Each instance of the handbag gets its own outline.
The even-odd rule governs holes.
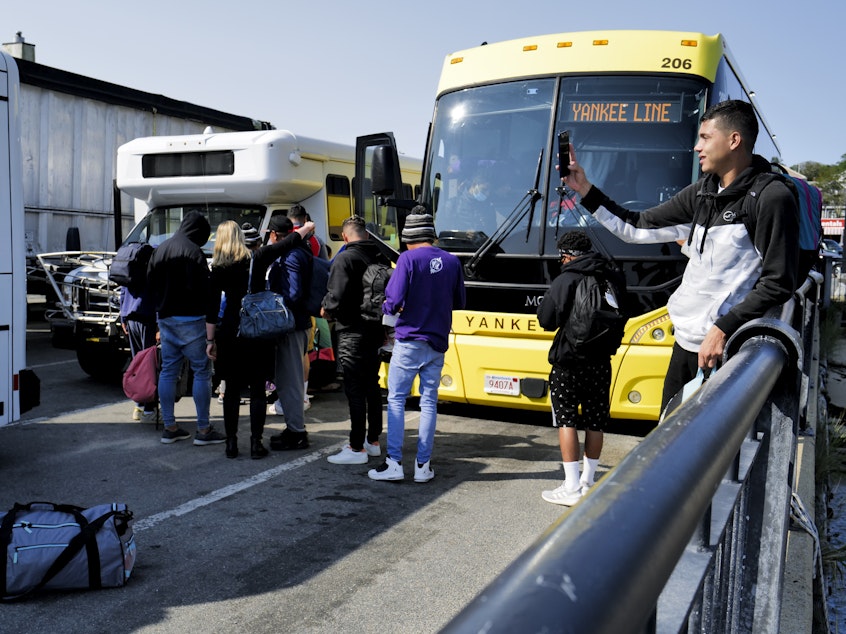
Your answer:
[[[27,504],[15,504],[11,510],[0,516],[0,599],[7,601],[23,599],[41,589],[87,589],[124,586],[129,577],[136,559],[136,546],[130,523],[133,515],[124,504],[103,504],[89,508],[45,502],[31,502]]]
[[[282,295],[270,290],[253,293],[249,293],[243,297],[240,311],[239,336],[251,339],[273,339],[294,329],[295,325],[294,316],[286,306]],[[248,287],[250,290],[254,258],[250,264]]]
[[[122,383],[126,397],[138,403],[153,403],[156,398],[158,375],[160,368],[158,345],[153,345],[137,353],[133,358],[124,374]]]

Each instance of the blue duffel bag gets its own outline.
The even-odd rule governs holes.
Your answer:
[[[6,555],[0,558],[1,599],[5,601],[22,599],[41,589],[88,589],[123,586],[129,577],[136,559],[136,547],[131,526],[132,514],[124,504],[103,504],[89,508],[45,502],[33,502],[26,504],[15,504],[12,509],[0,517],[0,551]]]

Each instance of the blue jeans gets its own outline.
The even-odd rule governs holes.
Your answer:
[[[421,464],[430,461],[436,427],[438,388],[444,363],[444,353],[436,352],[428,343],[421,341],[398,341],[394,344],[388,374],[387,433],[387,454],[392,460],[401,461],[404,437],[405,417],[405,403],[410,393],[414,379],[419,375],[420,409],[419,431],[416,460]]]
[[[206,354],[206,334],[205,317],[198,317],[189,321],[184,321],[171,317],[159,319],[158,323],[161,340],[162,367],[159,377],[158,388],[161,411],[164,426],[172,428],[176,426],[174,410],[177,380],[183,357],[188,359],[193,375],[192,393],[197,415],[197,428],[202,434],[210,427],[209,416],[211,393],[211,364]]]

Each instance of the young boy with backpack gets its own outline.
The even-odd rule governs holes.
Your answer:
[[[590,239],[582,230],[566,232],[558,241],[557,246],[562,263],[561,272],[552,282],[537,311],[539,323],[546,330],[557,330],[550,349],[548,359],[552,367],[549,380],[554,425],[559,431],[559,441],[565,476],[564,482],[557,489],[542,491],[543,499],[554,504],[570,506],[576,503],[593,484],[603,444],[603,433],[608,421],[611,372],[610,358],[619,347],[626,321],[622,308],[625,291],[625,278],[605,257],[593,251]],[[580,475],[578,430],[585,430],[584,466]]]

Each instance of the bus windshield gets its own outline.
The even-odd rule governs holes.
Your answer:
[[[614,258],[626,270],[629,287],[662,288],[657,297],[641,297],[643,310],[660,305],[669,295],[665,286],[678,278],[683,261],[677,245],[638,245],[623,243],[595,222],[588,212],[576,204],[575,194],[560,188],[556,141],[558,132],[569,129],[571,141],[588,178],[612,198],[630,209],[643,210],[662,202],[698,178],[699,168],[693,148],[707,94],[705,81],[679,76],[579,76],[516,81],[454,91],[441,96],[437,104],[424,179],[424,202],[432,206],[440,246],[461,256],[475,253],[517,207],[521,218],[492,250],[493,258],[508,258],[507,266],[492,264],[480,268],[482,280],[531,284],[547,284],[559,266],[555,244],[561,233],[573,228],[587,229],[597,249]],[[552,259],[554,269],[519,265],[520,257]],[[531,214],[526,194],[535,186],[540,161],[539,193],[542,197]]]
[[[211,205],[192,205],[186,206],[156,207],[133,230],[131,234],[127,237],[126,242],[147,242],[156,247],[174,234],[179,227],[185,214],[194,210],[199,211],[205,215],[211,225],[211,233],[209,241],[201,247],[206,257],[211,257],[214,246],[217,227],[221,223],[227,220],[234,220],[240,227],[245,221],[260,229],[265,212],[265,206]]]

